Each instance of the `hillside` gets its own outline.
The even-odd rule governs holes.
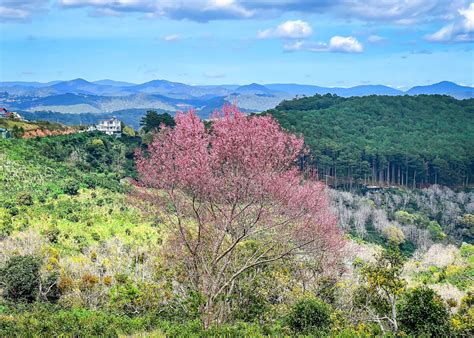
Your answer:
[[[88,133],[33,139],[0,139],[0,266],[15,255],[33,255],[41,261],[41,279],[50,287],[38,302],[16,304],[12,301],[0,300],[0,335],[25,334],[61,334],[114,336],[139,332],[146,336],[205,335],[234,335],[293,334],[286,321],[295,298],[302,297],[304,284],[310,294],[315,294],[334,308],[334,314],[342,318],[359,286],[354,274],[358,273],[357,264],[370,264],[394,235],[405,255],[409,256],[403,275],[411,287],[426,285],[434,289],[457,310],[472,285],[474,246],[464,243],[459,250],[462,239],[472,243],[473,235],[459,217],[468,220],[473,211],[474,193],[457,193],[447,188],[434,188],[422,190],[390,189],[358,195],[334,190],[330,192],[332,207],[340,217],[339,225],[348,235],[347,273],[335,280],[331,274],[321,278],[301,277],[302,262],[296,264],[288,260],[264,269],[261,275],[250,274],[232,301],[234,323],[218,326],[205,331],[197,318],[199,297],[186,293],[183,266],[168,266],[161,250],[166,232],[166,207],[158,218],[130,197],[130,187],[124,178],[136,175],[132,152],[139,145],[140,139],[124,137],[117,139],[100,134]],[[348,330],[363,330],[345,321],[346,329],[334,324],[330,336],[339,336]],[[366,334],[377,332],[377,328],[370,325],[363,329]],[[358,323],[353,309],[349,318],[344,320]],[[392,229],[401,229],[401,235]]]
[[[0,128],[6,129],[16,137],[29,138],[49,136],[60,135],[64,135],[76,133],[78,130],[77,128],[73,127],[66,126],[62,124],[45,121],[37,121],[33,122],[8,119],[0,118]]]
[[[442,184],[456,186],[467,186],[473,183],[474,165],[474,99],[459,100],[446,96],[375,96],[344,98],[329,95],[311,97],[284,101],[274,109],[267,112],[277,119],[283,127],[293,132],[302,134],[313,155],[307,159],[306,165],[317,169],[320,177],[335,186],[343,185],[348,188],[358,184],[373,185],[399,185],[411,187],[418,187],[428,184]]]
[[[461,86],[451,82],[447,81],[443,81],[432,85],[424,86],[416,86],[407,91],[407,94],[411,95],[430,94],[450,95],[456,98],[462,99],[467,98],[473,98],[473,88],[466,86]]]

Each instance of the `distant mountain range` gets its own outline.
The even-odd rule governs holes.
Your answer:
[[[445,81],[425,86],[417,86],[405,91],[382,85],[364,85],[347,88],[339,87],[324,87],[313,85],[275,83],[271,84],[225,85],[192,85],[164,80],[155,80],[140,84],[110,80],[103,80],[90,82],[80,78],[67,81],[53,81],[45,83],[33,82],[0,82],[0,107],[41,116],[42,112],[70,114],[89,114],[85,120],[89,121],[94,114],[103,117],[119,112],[122,117],[129,110],[137,117],[148,109],[154,109],[173,112],[193,108],[203,117],[208,117],[213,110],[220,107],[226,102],[236,102],[242,110],[249,112],[258,112],[273,108],[283,100],[303,96],[334,94],[345,97],[375,95],[409,95],[432,94],[450,95],[458,99],[474,98],[474,87],[468,87]]]
[[[462,86],[452,82],[445,81],[430,85],[413,87],[405,92],[385,85],[364,85],[346,88],[340,87],[324,87],[313,85],[291,84],[260,84],[254,83],[247,85],[220,85],[208,86],[192,85],[164,80],[155,80],[140,84],[110,80],[102,80],[91,82],[79,78],[67,81],[53,81],[45,83],[33,82],[0,82],[0,92],[7,92],[13,95],[45,96],[70,93],[75,94],[81,94],[111,96],[126,96],[140,93],[145,94],[158,94],[173,97],[186,98],[208,96],[225,96],[233,94],[243,94],[294,95],[335,94],[343,97],[374,95],[395,95],[442,94],[449,95],[461,99],[474,97],[474,87]]]

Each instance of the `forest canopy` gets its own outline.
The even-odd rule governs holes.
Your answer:
[[[319,95],[284,101],[275,108],[266,112],[276,118],[283,127],[293,132],[303,134],[307,145],[311,151],[311,156],[305,157],[305,164],[317,168],[320,178],[335,186],[351,187],[355,184],[380,184],[418,187],[428,184],[443,184],[453,186],[466,186],[471,183],[474,169],[474,100],[457,100],[449,96],[433,95],[405,96],[371,96],[344,98],[329,94],[323,96]]]

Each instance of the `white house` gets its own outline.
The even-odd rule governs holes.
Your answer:
[[[97,130],[109,135],[121,136],[121,121],[114,117],[113,118],[106,120],[100,120],[96,127]]]

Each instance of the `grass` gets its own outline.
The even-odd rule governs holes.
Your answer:
[[[32,206],[22,207],[19,214],[13,217],[13,226],[16,231],[24,230],[25,225],[41,233],[48,231],[55,230],[59,233],[57,241],[54,245],[59,250],[70,254],[81,251],[83,247],[88,247],[96,242],[105,241],[116,236],[128,244],[140,243],[144,244],[158,241],[158,235],[149,218],[141,214],[140,209],[126,204],[126,198],[123,194],[111,192],[104,189],[81,189],[78,195],[72,196],[63,194],[55,198],[50,198],[43,202],[36,201]]]

